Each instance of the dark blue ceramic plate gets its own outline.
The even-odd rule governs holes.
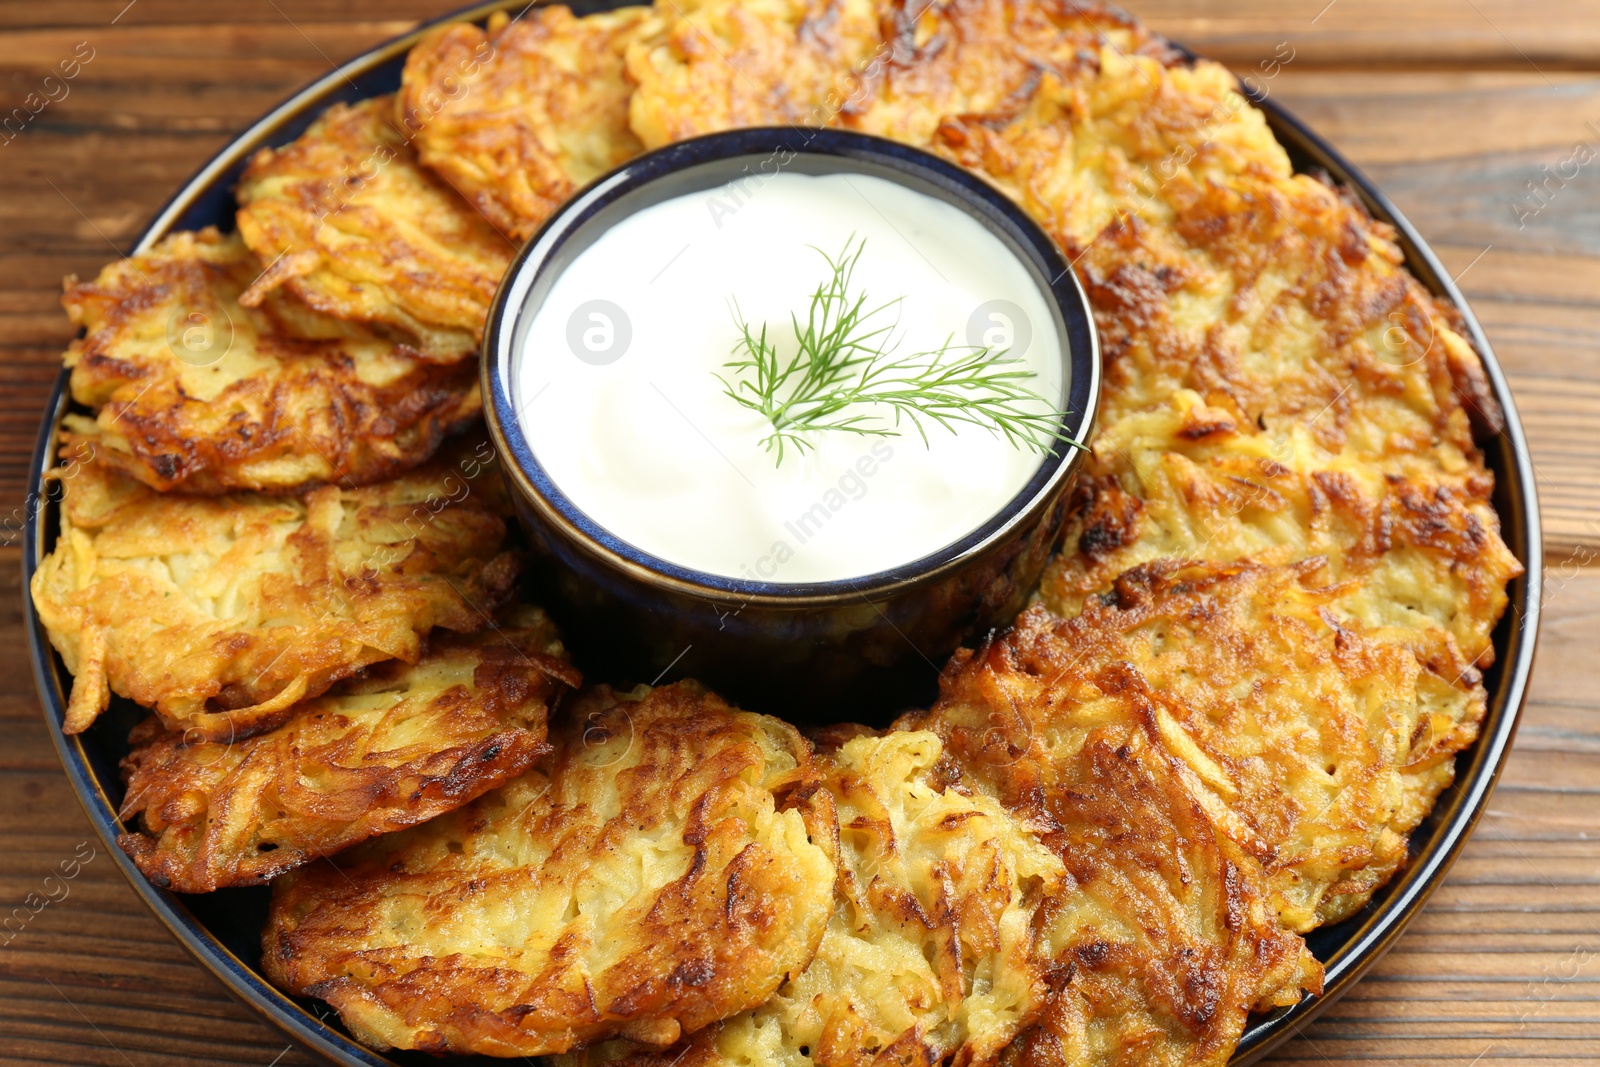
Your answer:
[[[1430,289],[1459,309],[1505,415],[1505,430],[1479,442],[1497,482],[1495,498],[1506,542],[1526,572],[1509,587],[1510,608],[1494,634],[1497,658],[1485,681],[1490,700],[1478,743],[1458,757],[1456,781],[1412,838],[1410,864],[1363,912],[1342,923],[1316,931],[1307,940],[1327,969],[1325,996],[1252,1019],[1232,1063],[1251,1063],[1298,1030],[1353,984],[1392,944],[1441,880],[1483,811],[1512,741],[1531,669],[1538,626],[1542,553],[1534,477],[1521,425],[1502,371],[1476,319],[1435,255],[1383,194],[1324,141],[1271,100],[1256,100],[1300,169],[1320,169],[1354,190],[1374,216],[1395,226],[1410,269]],[[259,938],[269,896],[265,888],[226,890],[204,896],[179,896],[150,886],[114,844],[121,827],[115,814],[124,790],[117,771],[129,730],[142,713],[120,699],[87,733],[70,738],[60,733],[70,676],[55,656],[25,594],[24,607],[38,689],[63,766],[102,842],[140,896],[183,945],[235,995],[313,1053],[346,1067],[437,1064],[435,1057],[406,1053],[377,1054],[352,1040],[325,1005],[288,998],[259,975]],[[296,138],[326,106],[396,90],[406,52],[420,35],[416,31],[356,58],[288,100],[250,128],[196,174],[153,221],[134,249],[144,249],[169,232],[213,225],[232,229],[232,187],[249,156],[261,146],[279,146]],[[51,549],[57,522],[55,503],[42,489],[61,416],[69,407],[64,373],[43,416],[30,479],[31,522],[25,533],[24,578],[30,580],[42,556]],[[495,10],[521,9],[524,3],[502,0],[457,12],[452,18],[482,19]],[[623,5],[609,0],[572,0],[579,14]],[[478,1065],[502,1062],[478,1057],[453,1062]]]

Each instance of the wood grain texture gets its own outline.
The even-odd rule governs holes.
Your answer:
[[[1457,274],[1510,376],[1533,447],[1548,534],[1547,613],[1538,670],[1515,750],[1488,814],[1447,881],[1396,948],[1363,982],[1274,1058],[1273,1064],[1574,1065],[1600,1064],[1600,583],[1600,413],[1600,0],[1235,0],[1131,0],[1160,29],[1256,78],[1375,177]],[[335,63],[446,9],[449,0],[134,0],[0,0],[0,519],[23,516],[27,457],[69,328],[57,302],[63,273],[90,274],[123,250],[177,185],[251,119]],[[106,855],[96,854],[70,883],[68,895],[0,939],[0,1065],[307,1064],[311,1061],[229,999],[144,910]],[[21,905],[64,860],[97,845],[59,770],[27,671],[20,612],[19,552],[0,554],[0,857],[0,916]],[[9,131],[2,124],[81,43],[94,52],[63,96]],[[1560,167],[1580,141],[1596,150],[1595,160],[1564,178]],[[1270,79],[1260,66],[1286,41],[1295,58]]]

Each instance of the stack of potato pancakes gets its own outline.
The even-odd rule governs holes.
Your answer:
[[[63,429],[61,533],[31,592],[74,683],[65,729],[86,730],[118,694],[152,711],[130,738],[122,845],[152,882],[185,893],[272,881],[262,968],[284,990],[329,1004],[371,1046],[638,1065],[1222,1065],[1252,1013],[1319,992],[1322,970],[1301,935],[1356,913],[1395,871],[1486,710],[1481,675],[1517,564],[1503,543],[1475,433],[1494,432],[1501,416],[1456,316],[1406,273],[1392,235],[1344,191],[1293,168],[1224,68],[1187,59],[1119,12],[1062,0],[668,0],[580,18],[558,5],[435,30],[410,53],[399,94],[331,107],[293,144],[256,155],[239,182],[236,232],[176,233],[86,282],[68,278],[64,304],[84,335],[65,353],[76,408]],[[494,453],[481,434],[475,356],[495,287],[519,243],[582,184],[644,150],[697,134],[746,125],[835,126],[895,138],[969,167],[1021,204],[1065,249],[1091,299],[1103,343],[1106,398],[1065,541],[1030,609],[944,669],[938,703],[881,731],[841,725],[807,737],[779,719],[736,709],[693,682],[627,692],[583,684],[546,615],[518,599],[520,555]]]

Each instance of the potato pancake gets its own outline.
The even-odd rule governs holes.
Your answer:
[[[1369,625],[1414,627],[1426,645],[1447,629],[1468,662],[1492,662],[1491,630],[1506,606],[1505,584],[1522,571],[1501,540],[1490,497],[1494,482],[1472,440],[1473,424],[1492,429],[1499,420],[1476,354],[1457,331],[1452,315],[1406,273],[1392,230],[1371,220],[1356,201],[1310,176],[1295,174],[1260,113],[1243,100],[1231,75],[1214,63],[1174,68],[1106,48],[1093,72],[1065,82],[1048,77],[1014,113],[946,121],[935,142],[947,155],[988,175],[1022,203],[1076,259],[1096,314],[1106,363],[1106,399],[1073,535],[1044,589],[1051,608],[1069,615],[1126,569],[1157,558],[1255,559],[1277,563],[1324,554],[1338,577],[1362,579],[1339,610]]]
[[[1035,951],[1034,918],[1042,901],[1060,892],[1063,865],[993,800],[942,776],[940,741],[929,732],[896,731],[884,736],[857,736],[823,758],[827,788],[837,807],[839,826],[837,904],[814,961],[762,1006],[702,1031],[680,1046],[656,1052],[623,1042],[606,1043],[564,1058],[555,1067],[584,1067],[620,1061],[634,1067],[737,1065],[799,1067],[865,1067],[878,1063],[987,1064],[1041,1012],[1046,991],[1043,959]]]
[[[624,51],[650,12],[640,6],[578,18],[564,5],[535,8],[512,21],[503,11],[491,16],[486,30],[465,22],[441,27],[415,46],[407,56],[396,121],[413,138],[420,160],[469,199],[488,220],[517,241],[530,237],[550,213],[581,186],[644,150],[627,123],[632,86],[624,79]]]
[[[240,299],[247,306],[257,306],[273,291],[283,286],[313,308],[335,317],[403,331],[426,356],[445,363],[473,357],[484,329],[489,303],[517,247],[443,180],[420,166],[407,134],[395,127],[393,95],[330,107],[299,139],[280,149],[263,149],[251,160],[236,189],[238,232],[267,267]]]
[[[1163,63],[1180,58],[1165,42],[1148,33],[1140,23],[1119,11],[1096,5],[1044,0],[903,0],[879,3],[882,42],[876,54],[882,61],[872,65],[869,89],[838,117],[843,126],[925,147],[943,120],[955,116],[992,113],[1010,107],[1045,75],[1070,76],[1093,68],[1102,47],[1124,54],[1146,54]]]
[[[202,497],[162,494],[94,462],[73,462],[50,475],[64,487],[59,539],[31,581],[32,601],[74,680],[64,731],[80,733],[106,708],[112,691],[157,711],[166,726],[195,738],[225,741],[251,736],[285,722],[298,702],[322,694],[335,682],[384,659],[416,662],[431,628],[476,632],[513,588],[520,558],[505,549],[507,501],[487,443],[464,443],[398,479],[355,490],[326,486],[299,497],[241,493]]]
[[[1203,627],[1168,628],[1163,659],[1209,664],[1202,677],[1227,677],[1223,665],[1269,687],[1273,666],[1249,666],[1271,633],[1285,644],[1269,660],[1300,665],[1296,682],[1315,686],[1319,648],[1334,634],[1342,657],[1357,649],[1395,727],[1413,723],[1406,746],[1374,763],[1373,732],[1341,732],[1337,703],[1313,703],[1300,742],[1315,738],[1340,778],[1354,765],[1377,775],[1318,802],[1313,753],[1296,753],[1286,737],[1268,746],[1279,783],[1292,791],[1278,818],[1324,814],[1278,841],[1261,838],[1274,804],[1267,792],[1252,797],[1230,768],[1217,798],[1247,825],[1235,828],[1268,866],[1283,921],[1300,931],[1354,913],[1404,859],[1405,839],[1453,776],[1453,755],[1473,742],[1486,700],[1478,670],[1493,662],[1492,632],[1520,566],[1500,538],[1490,475],[1473,441],[1473,426],[1493,429],[1499,420],[1476,354],[1458,332],[1454,316],[1406,272],[1391,229],[1374,222],[1352,198],[1293,169],[1262,118],[1215,63],[1175,68],[1106,51],[1095,74],[1069,83],[1046,80],[1014,114],[947,121],[936,139],[948,155],[988,174],[1025,204],[1077,260],[1099,324],[1108,377],[1100,429],[1076,491],[1064,550],[1044,578],[1041,600],[1055,612],[1092,628],[1106,617],[1100,604],[1196,560],[1325,565],[1324,620],[1283,621],[1295,597],[1247,596]],[[1219,769],[1239,758],[1196,739]],[[1184,686],[1166,677],[1149,683],[1166,696]],[[1200,694],[1200,706],[1221,707],[1215,694]]]
[[[1486,704],[1469,664],[1453,685],[1422,667],[1403,633],[1344,627],[1329,609],[1342,594],[1319,559],[1291,566],[1155,563],[1124,573],[1105,597],[1090,598],[1079,616],[1063,621],[1038,606],[1027,611],[989,653],[989,662],[1007,665],[1006,696],[1028,724],[1054,730],[1074,721],[1093,722],[1106,692],[1137,689],[1167,750],[1186,766],[1194,789],[1218,824],[1263,866],[1281,922],[1300,933],[1355,913],[1404,860],[1407,836],[1449,778],[1449,762],[1474,736]]]
[[[737,711],[691,682],[620,697],[603,688],[582,699],[551,736],[556,751],[521,778],[438,820],[360,846],[335,862],[302,868],[276,880],[262,957],[267,974],[285,990],[327,1000],[356,1035],[373,1046],[509,1056],[547,1054],[617,1035],[657,1046],[761,1003],[812,960],[833,909],[834,868],[826,849],[836,830],[807,744],[793,728],[773,718]]]
[[[1185,385],[1244,422],[1319,415],[1313,433],[1327,448],[1349,447],[1376,456],[1428,451],[1435,439],[1465,454],[1471,447],[1467,410],[1491,424],[1495,418],[1480,364],[1442,307],[1405,270],[1391,229],[1369,218],[1357,202],[1309,174],[1296,174],[1261,113],[1249,104],[1226,69],[1209,62],[1173,67],[1107,46],[1091,67],[1068,79],[1045,75],[1028,98],[995,113],[946,119],[932,142],[941,152],[989,177],[1019,201],[1074,256],[1101,315],[1110,380],[1106,416],[1151,407]]]
[[[668,0],[655,8],[656,16],[627,47],[627,73],[636,85],[630,104],[630,126],[646,147],[654,148],[693,136],[740,127],[768,125],[827,126],[867,90],[874,53],[881,49],[873,0]]]
[[[1397,456],[1380,464],[1320,449],[1303,427],[1286,426],[1280,436],[1264,433],[1183,388],[1164,407],[1127,416],[1104,426],[1094,443],[1094,458],[1075,488],[1065,553],[1049,570],[1042,587],[1045,600],[1057,613],[1072,614],[1129,569],[1160,559],[1252,560],[1263,563],[1287,563],[1318,556],[1327,560],[1334,578],[1347,584],[1332,610],[1366,627],[1408,629],[1423,646],[1447,638],[1454,649],[1439,668],[1447,680],[1492,661],[1491,631],[1505,608],[1507,581],[1522,571],[1499,536],[1498,518],[1489,497],[1493,481],[1480,462],[1464,461],[1452,469],[1420,457]]]
[[[1240,1037],[1249,1011],[1297,1002],[1303,990],[1319,991],[1322,971],[1300,938],[1278,923],[1260,863],[1231,836],[1229,821],[1215,813],[1153,712],[1152,696],[1128,664],[1112,663],[1098,676],[1096,699],[1079,704],[1049,666],[1017,661],[1011,638],[957,653],[941,680],[941,699],[929,713],[907,716],[900,726],[938,733],[954,763],[1039,837],[1066,864],[1067,888],[1046,903],[1040,951],[1053,962],[1044,1017],[1007,1050],[1005,1063],[1082,1066],[1127,1062],[1166,1067],[1223,1065]]]
[[[473,365],[443,366],[358,324],[346,324],[312,311],[288,295],[275,294],[256,308],[243,308],[238,297],[261,274],[261,264],[239,238],[209,230],[171,235],[149,251],[108,266],[90,283],[68,277],[63,302],[74,324],[86,331],[64,354],[74,400],[96,410],[93,419],[69,414],[67,441],[80,437],[93,443],[99,461],[162,491],[217,493],[233,490],[300,491],[333,481],[353,487],[392,477],[430,458],[446,436],[469,426],[482,410]]]
[[[654,22],[628,50],[628,73],[637,84],[630,110],[633,129],[649,148],[713,131],[756,125],[843,126],[921,146],[927,144],[942,120],[952,116],[997,111],[1031,89],[1045,72],[1066,74],[1092,64],[1102,45],[1175,63],[1179,54],[1123,13],[1094,5],[1008,0],[938,0],[915,3],[874,0],[701,0],[694,4],[658,3]]]
[[[374,836],[412,826],[453,810],[525,771],[551,748],[545,743],[547,709],[561,692],[580,683],[551,624],[541,610],[521,606],[491,628],[471,636],[438,634],[418,663],[384,662],[295,707],[288,722],[264,734],[238,741],[198,741],[163,729],[156,717],[136,727],[122,768],[127,790],[118,816],[129,826],[140,816],[139,827],[120,836],[118,842],[153,883],[179,892],[200,893],[230,886],[259,884],[287,870]]]

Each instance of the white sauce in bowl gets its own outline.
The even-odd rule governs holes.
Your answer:
[[[1004,242],[959,208],[895,182],[858,173],[815,177],[786,172],[654,204],[621,220],[576,257],[556,280],[513,356],[512,393],[528,444],[557,486],[588,516],[619,539],[668,562],[713,575],[783,584],[862,578],[922,558],[963,538],[994,516],[1023,489],[1047,457],[975,425],[929,429],[928,444],[903,421],[899,436],[877,437],[830,430],[806,434],[811,451],[786,450],[780,465],[762,443],[773,427],[764,416],[729,399],[719,375],[737,384],[739,376],[726,368],[741,337],[733,308],[757,330],[763,322],[782,360],[797,348],[790,314],[806,315],[809,296],[831,273],[819,250],[835,257],[852,239],[863,242],[851,289],[867,295],[869,308],[904,298],[875,322],[895,323],[893,356],[910,356],[953,344],[944,361],[970,353],[969,344],[1003,350],[1035,374],[1026,384],[1056,409],[1063,403],[1063,341],[1046,294]],[[892,409],[870,404],[847,413],[890,416]]]

